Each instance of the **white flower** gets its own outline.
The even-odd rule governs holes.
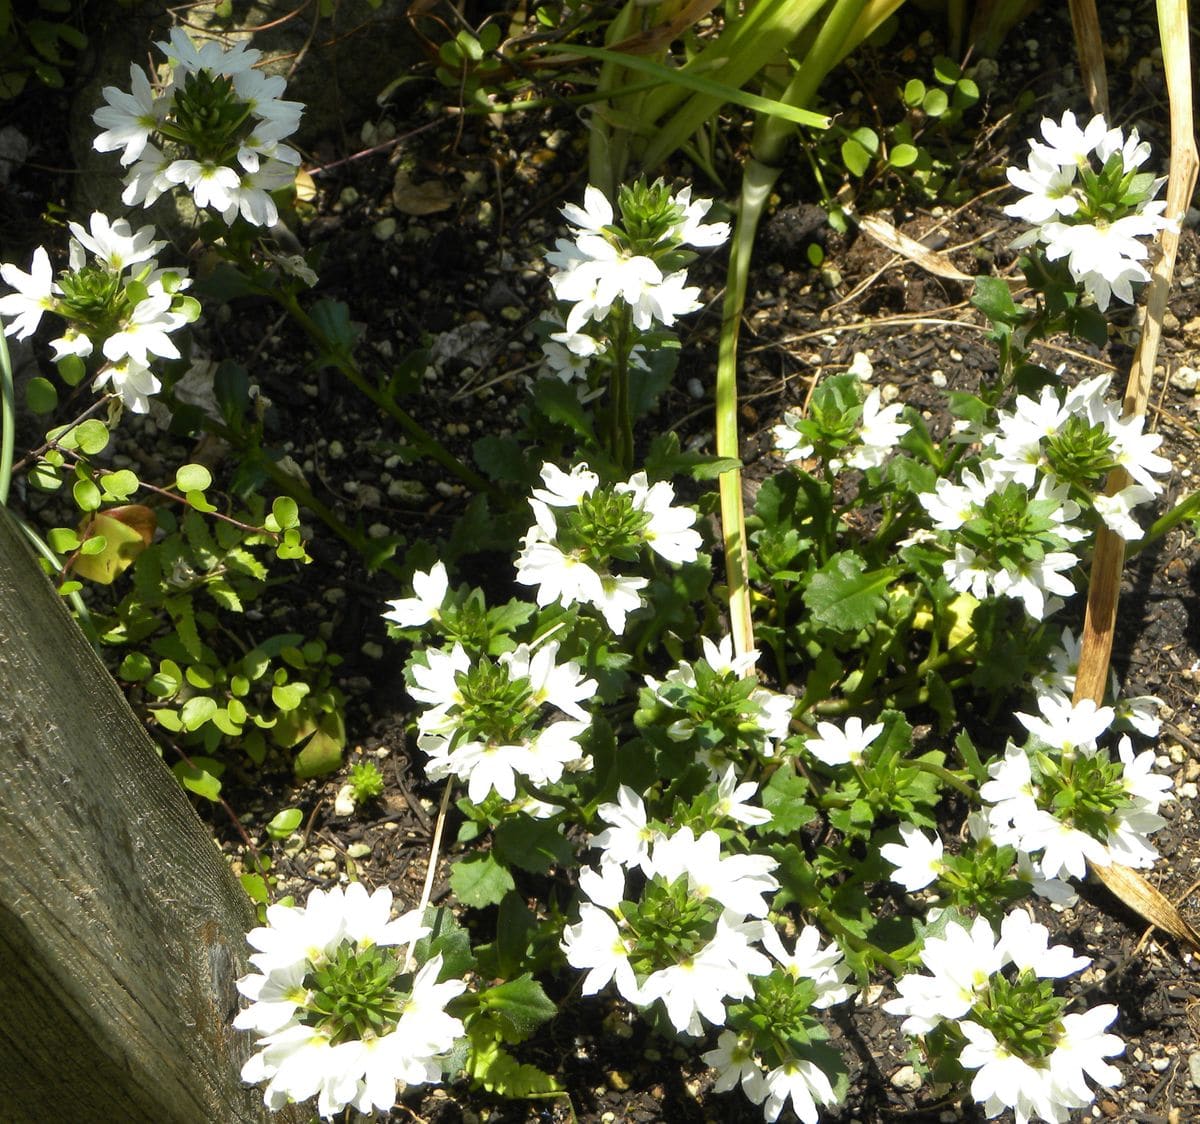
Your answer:
[[[829,766],[848,764],[860,765],[866,751],[883,730],[883,723],[874,723],[864,728],[862,719],[856,716],[848,719],[843,730],[831,722],[817,722],[817,737],[809,736],[803,747],[816,758]]]
[[[859,443],[844,460],[847,465],[854,468],[865,469],[882,465],[887,456],[911,427],[908,423],[898,421],[903,406],[898,403],[882,407],[879,388],[873,388],[865,400],[858,430]]]
[[[1066,756],[1072,756],[1076,750],[1095,751],[1098,737],[1111,726],[1115,715],[1112,707],[1098,707],[1094,700],[1084,699],[1076,703],[1064,697],[1044,694],[1036,700],[1042,717],[1017,712],[1015,716],[1034,737]]]
[[[628,1001],[639,1004],[644,1000],[629,961],[633,948],[633,940],[623,935],[609,912],[585,901],[580,907],[580,922],[565,927],[562,946],[568,962],[575,968],[587,971],[581,990],[584,995],[594,995],[611,981],[615,982],[618,992]]]
[[[744,825],[758,825],[769,822],[772,818],[770,812],[763,808],[752,806],[744,801],[758,794],[759,786],[751,780],[738,785],[734,764],[730,763],[716,785],[717,802],[714,808],[715,814]]]
[[[702,542],[701,536],[692,528],[697,515],[690,507],[672,506],[675,495],[672,485],[664,480],[649,486],[646,473],[642,471],[633,475],[627,483],[616,485],[615,490],[618,494],[628,494],[632,497],[634,508],[648,516],[649,520],[642,534],[652,550],[667,561],[677,564],[695,562]]]
[[[601,863],[633,868],[638,867],[648,872],[650,868],[650,849],[657,833],[648,827],[645,806],[640,796],[628,785],[620,785],[616,803],[604,803],[597,808],[597,817],[609,826],[589,839],[589,845],[602,850]]]
[[[1021,849],[1030,853],[1040,850],[1044,851],[1038,863],[1048,878],[1061,877],[1064,873],[1078,879],[1085,878],[1087,862],[1106,867],[1112,862],[1109,849],[1103,842],[1059,819],[1047,811],[1039,809],[1022,814],[1013,824],[1019,835]]]
[[[730,232],[730,225],[724,222],[704,224],[701,221],[711,208],[713,200],[707,199],[691,199],[692,186],[688,185],[672,197],[672,202],[683,209],[683,219],[672,229],[672,234],[682,244],[700,248],[720,245],[728,239]]]
[[[776,1121],[790,1098],[795,1114],[806,1124],[818,1124],[819,1116],[818,1105],[835,1103],[837,1098],[827,1075],[813,1062],[807,1059],[789,1058],[782,1065],[751,1081],[744,1081],[743,1087],[750,1099],[756,1103],[763,1102],[764,1120]]]
[[[901,823],[900,828],[901,842],[884,845],[880,849],[881,855],[895,867],[892,876],[893,881],[904,886],[910,893],[926,887],[937,878],[944,868],[944,847],[939,836],[935,833],[931,841],[919,829],[908,823]]]
[[[764,896],[778,890],[778,882],[770,873],[779,864],[767,855],[738,854],[722,856],[720,839],[715,831],[706,831],[697,838],[690,827],[684,827],[668,837],[659,837],[654,841],[651,860],[651,873],[661,876],[669,885],[682,876],[687,876],[689,890],[698,896],[715,900],[731,912],[752,917],[765,917],[769,909]]]
[[[584,678],[577,661],[572,660],[559,665],[555,661],[561,644],[555,640],[547,641],[543,640],[535,647],[523,643],[499,656],[498,662],[507,668],[511,680],[526,678],[532,691],[531,706],[539,706],[549,703],[578,720],[587,721],[591,717],[580,704],[594,696],[598,685],[595,679]]]
[[[569,473],[565,473],[552,462],[545,462],[539,473],[546,487],[534,489],[531,495],[537,500],[551,507],[577,507],[583,499],[594,492],[599,483],[599,476],[584,463],[576,464]]]
[[[712,1087],[714,1092],[724,1092],[730,1090],[739,1083],[755,1077],[760,1074],[760,1062],[753,1052],[751,1041],[730,1030],[723,1030],[718,1038],[716,1047],[700,1055],[704,1062],[718,1071]]]
[[[236,207],[237,199],[235,193],[242,179],[234,168],[208,161],[199,161],[188,159],[179,159],[171,162],[163,173],[169,183],[185,185],[192,193],[197,207],[204,208],[210,207],[222,213],[232,206]]]
[[[1072,950],[1066,945],[1049,946],[1049,929],[1033,921],[1023,909],[1018,908],[1010,911],[1001,921],[1001,942],[1006,957],[1021,971],[1030,971],[1040,978],[1061,978],[1083,970],[1091,963],[1091,958],[1075,956]]]
[[[781,454],[785,462],[792,462],[805,460],[813,455],[814,447],[795,427],[795,423],[801,420],[802,416],[798,411],[788,411],[785,415],[782,423],[772,427],[776,450]]]
[[[978,1070],[971,1082],[971,1096],[981,1105],[988,1116],[996,1116],[1007,1107],[1014,1108],[1016,1120],[1021,1124],[1037,1119],[1061,1122],[1067,1118],[1056,1100],[1048,1071],[1032,1065],[1022,1058],[1009,1052],[996,1038],[992,1031],[970,1020],[965,1020],[957,1024],[968,1041],[960,1052],[959,1061],[965,1068]]]
[[[769,960],[751,946],[751,940],[759,934],[761,927],[758,923],[740,922],[727,911],[718,920],[714,937],[694,956],[651,973],[641,986],[641,1001],[647,1005],[661,999],[669,1019],[678,1031],[697,1036],[703,1032],[702,1018],[715,1026],[723,1025],[725,1018],[725,1001],[743,999],[753,994],[752,975],[763,975],[770,971]]]
[[[1027,194],[1020,200],[1003,208],[1004,213],[1036,226],[1059,216],[1070,216],[1079,209],[1079,202],[1072,190],[1076,178],[1077,168],[1074,164],[1061,165],[1052,160],[1047,160],[1035,150],[1030,155],[1028,170],[1009,167],[1006,174],[1009,181]]]
[[[1149,749],[1135,756],[1129,736],[1123,736],[1118,745],[1118,754],[1123,763],[1122,784],[1128,794],[1143,805],[1149,812],[1157,812],[1160,805],[1167,798],[1172,786],[1171,778],[1152,772],[1155,762],[1155,752]]]
[[[169,293],[151,290],[150,294],[136,304],[115,332],[107,336],[102,346],[103,355],[110,360],[116,361],[128,356],[142,366],[148,366],[150,354],[169,359],[179,358],[180,352],[168,334],[187,324],[187,317],[182,313],[172,311],[173,298]]]
[[[119,218],[111,222],[103,213],[95,212],[90,216],[88,231],[75,221],[67,224],[76,243],[115,273],[119,273],[129,266],[148,261],[168,243],[164,240],[155,240],[155,228],[149,224],[142,226],[134,235],[127,220]],[[71,268],[78,271],[84,264],[82,255],[72,246]]]
[[[558,546],[541,538],[541,532],[536,527],[526,538],[516,564],[516,580],[521,584],[537,586],[536,600],[539,607],[557,603],[565,607],[575,603],[600,604],[609,598],[601,575],[576,555],[564,553]],[[613,629],[618,632],[623,630],[623,614],[621,614],[622,629]],[[637,598],[635,609],[641,601]]]
[[[135,413],[143,414],[149,412],[151,396],[161,390],[161,383],[146,365],[127,355],[115,361],[106,363],[98,372],[93,383],[95,390],[101,390],[111,382],[112,391],[118,395],[125,407]]]
[[[806,978],[812,981],[817,993],[812,1005],[820,1010],[845,1001],[855,993],[855,986],[847,981],[850,970],[838,945],[832,941],[822,949],[820,945],[820,932],[815,926],[806,925],[797,936],[793,953],[787,952],[774,926],[766,925],[762,937],[762,944],[792,979]]]
[[[168,61],[188,73],[197,73],[204,70],[232,76],[243,70],[249,70],[260,58],[261,52],[248,47],[248,42],[235,43],[231,48],[225,48],[214,39],[204,39],[197,45],[183,28],[175,27],[170,31],[168,42],[159,41],[155,44],[167,57]]]
[[[92,120],[104,130],[93,140],[93,147],[101,153],[123,148],[120,162],[123,167],[135,162],[146,147],[150,137],[160,125],[166,109],[166,99],[156,97],[144,69],[134,64],[130,64],[131,93],[127,93],[114,86],[104,86],[102,93],[107,105],[100,107],[93,113]]]
[[[439,619],[441,607],[448,591],[448,575],[444,564],[440,560],[427,572],[416,572],[413,576],[414,597],[394,599],[388,602],[388,611],[382,614],[383,618],[403,628],[417,627]]]
[[[13,318],[4,331],[6,335],[14,335],[19,340],[27,338],[35,331],[45,311],[53,311],[56,307],[55,294],[61,294],[61,288],[54,282],[50,261],[44,248],[38,247],[34,253],[29,274],[8,263],[0,265],[0,277],[16,291],[0,299],[0,317]]]
[[[1049,118],[1044,118],[1041,123],[1041,131],[1046,143],[1034,141],[1034,151],[1043,162],[1066,166],[1076,166],[1087,161],[1089,156],[1106,137],[1109,131],[1104,118],[1098,114],[1092,117],[1083,129],[1079,127],[1072,111],[1066,110],[1059,123]]]
[[[992,975],[1002,967],[1006,958],[1002,944],[997,943],[991,927],[983,917],[977,917],[969,930],[956,922],[950,922],[946,927],[944,936],[927,939],[921,953],[922,964],[932,973],[928,977],[911,973],[900,978],[896,985],[900,997],[883,1004],[886,1012],[906,1016],[901,1028],[908,1034],[927,1034],[942,1020],[958,1020],[970,1010],[978,997],[988,986]]]
[[[1094,1095],[1085,1079],[1085,1074],[1104,1087],[1114,1087],[1123,1083],[1120,1071],[1102,1059],[1123,1053],[1125,1046],[1119,1036],[1103,1033],[1117,1017],[1118,1010],[1114,1005],[1104,1004],[1080,1013],[1066,1014],[1062,1020],[1062,1030],[1049,1060],[1050,1074],[1056,1088],[1065,1091],[1081,1106],[1091,1103]]]
[[[1093,506],[1107,527],[1126,541],[1136,541],[1142,537],[1142,528],[1131,514],[1133,508],[1148,501],[1153,498],[1154,492],[1140,484],[1129,485],[1112,495],[1098,494],[1093,499]]]
[[[418,728],[423,731],[446,732],[454,727],[454,721],[446,713],[453,707],[462,707],[464,699],[457,681],[460,675],[469,671],[471,664],[470,657],[460,643],[456,642],[451,650],[424,649],[425,665],[413,664],[411,672],[414,684],[408,688],[412,698],[432,709],[418,717]]]
[[[623,633],[627,616],[642,606],[641,590],[649,584],[648,579],[607,574],[600,575],[601,587],[600,595],[591,602],[601,613],[609,627],[618,636]]]

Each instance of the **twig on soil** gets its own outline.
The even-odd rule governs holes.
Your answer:
[[[434,830],[422,893],[416,909],[422,915],[430,903],[442,836],[453,786],[453,777],[447,779],[440,804]],[[410,969],[413,963],[413,951],[416,941],[409,943],[405,956],[406,971]]]

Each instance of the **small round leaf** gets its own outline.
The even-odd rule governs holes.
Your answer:
[[[176,485],[183,493],[194,492],[202,492],[212,485],[212,476],[208,469],[198,464],[187,464],[178,468],[176,476]]]

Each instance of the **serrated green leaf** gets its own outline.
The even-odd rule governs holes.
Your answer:
[[[839,631],[852,632],[864,628],[881,617],[886,609],[885,590],[899,572],[892,566],[866,572],[864,560],[854,552],[845,551],[835,555],[815,573],[803,595],[803,599],[817,624]]]
[[[546,995],[541,985],[528,972],[517,978],[484,990],[478,994],[479,1007],[505,1024],[505,1042],[516,1042],[528,1037],[538,1026],[557,1015],[557,1007]]]
[[[792,835],[808,825],[816,817],[816,810],[804,801],[809,792],[809,785],[806,779],[796,773],[790,762],[784,762],[773,774],[767,784],[762,790],[762,805],[773,815],[768,829],[771,834]]]
[[[495,834],[496,853],[503,862],[534,873],[546,873],[554,864],[569,865],[574,859],[574,849],[551,822],[518,814],[504,819],[497,828]]]
[[[511,874],[489,851],[458,860],[453,866],[450,877],[451,888],[457,898],[466,906],[478,908],[499,903],[507,892],[515,888],[515,883]]]

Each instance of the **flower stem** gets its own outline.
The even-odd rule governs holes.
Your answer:
[[[453,789],[454,777],[449,777],[443,792],[434,829],[423,887],[417,909],[422,916],[429,905],[444,828],[450,800]],[[406,950],[403,963],[405,971],[411,971],[414,964],[413,952],[416,942],[415,937]]]

